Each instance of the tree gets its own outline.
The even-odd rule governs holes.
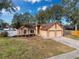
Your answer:
[[[50,8],[48,8],[44,11],[41,11],[36,15],[38,23],[39,24],[48,23],[51,19],[54,23],[55,22],[59,21],[58,22],[60,21],[62,16],[63,16],[64,12],[63,8],[61,6],[55,5]]]
[[[7,9],[5,10],[10,12],[13,11],[15,12],[15,8],[16,8],[13,2],[11,1],[13,0],[0,0],[0,10],[5,9]]]
[[[79,15],[78,17],[79,13],[78,15],[79,11],[78,12],[79,9],[78,4],[79,0],[62,0],[62,3],[65,10],[65,16],[66,16],[71,19],[67,19],[72,22],[72,24],[76,25],[75,26],[75,30],[77,30],[77,26],[79,23]]]
[[[5,22],[1,19],[0,20],[0,29],[7,28],[5,27],[9,26],[9,24]]]
[[[2,23],[2,28],[10,27],[9,26],[9,24],[5,22]]]
[[[64,14],[64,12],[63,8],[59,5],[55,5],[51,7],[49,13],[50,11],[50,17],[53,18],[54,22],[60,22],[61,18]]]
[[[18,29],[21,25],[21,20],[20,22],[21,16],[20,18],[21,14],[19,15],[20,14],[15,14],[12,21],[12,25],[13,27]]]
[[[36,16],[37,22],[38,24],[42,24],[47,23],[48,18],[47,14],[49,14],[45,11],[40,11]]]
[[[32,25],[35,24],[35,18],[31,15],[29,13],[26,13],[22,14],[15,14],[12,21],[12,26],[16,28],[18,28],[22,26]]]
[[[79,23],[79,11],[75,11],[70,17],[72,22],[72,25],[75,25],[75,30],[77,31],[78,28],[77,27]]]
[[[2,19],[0,19],[0,28],[2,28],[2,23],[4,23]]]
[[[22,20],[23,24],[26,24],[24,25],[29,24],[34,24],[35,23],[35,19],[33,15],[32,17],[32,15],[28,13],[24,13],[22,16]]]
[[[78,5],[77,5],[79,1],[79,0],[61,0],[63,5],[63,7],[65,10],[67,16],[71,16],[73,12],[74,13],[78,8]]]

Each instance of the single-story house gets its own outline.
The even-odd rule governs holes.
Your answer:
[[[63,28],[61,24],[59,23],[47,23],[49,24],[44,24],[40,26],[37,26],[36,29],[36,35],[38,35],[44,38],[50,38],[63,36]]]
[[[35,32],[33,27],[21,26],[21,27],[17,29],[17,35],[20,36],[30,35],[34,35],[35,33],[33,32]]]
[[[17,29],[16,28],[8,27],[9,28],[4,28],[3,31],[8,33],[9,38],[10,37],[18,35],[17,34]]]

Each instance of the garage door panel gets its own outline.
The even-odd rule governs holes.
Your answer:
[[[51,30],[53,31],[49,31],[48,37],[50,38],[57,37],[61,37],[63,35],[61,30],[56,30],[58,31]]]
[[[51,38],[55,37],[55,31],[49,31],[49,36],[48,34],[49,38]]]
[[[56,31],[56,37],[61,37],[62,35],[62,31]]]

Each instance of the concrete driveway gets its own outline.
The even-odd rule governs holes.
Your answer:
[[[48,58],[46,59],[76,59],[74,58],[79,57],[79,41],[69,38],[63,37],[59,37],[52,39],[54,40],[61,43],[71,47],[76,49],[77,50],[73,51],[63,54],[56,56]]]

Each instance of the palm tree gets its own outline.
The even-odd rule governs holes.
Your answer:
[[[13,2],[11,1],[13,0],[0,0],[0,10],[5,9],[7,9],[5,10],[10,12],[13,11],[15,12],[15,8],[16,8]]]

